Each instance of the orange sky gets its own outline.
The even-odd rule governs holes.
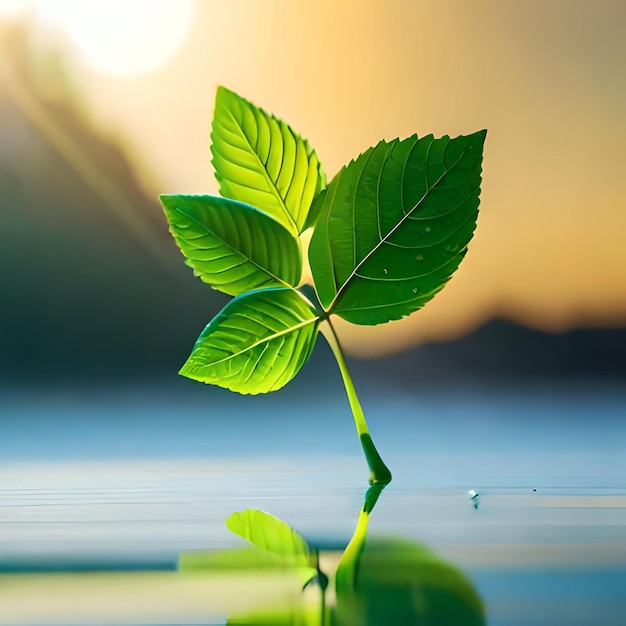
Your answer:
[[[313,2],[282,0],[199,1],[193,29],[182,50],[156,72],[135,78],[117,78],[82,69],[80,76],[92,115],[104,129],[124,137],[136,163],[149,173],[148,184],[153,192],[216,193],[209,152],[210,125],[216,85],[223,84],[284,119],[311,141],[330,176],[344,163],[380,139],[414,134],[465,134],[487,127],[481,209],[477,231],[467,256],[449,285],[424,309],[404,321],[373,328],[344,328],[345,345],[354,353],[381,352],[405,343],[455,336],[493,316],[502,315],[545,329],[561,330],[578,324],[605,325],[626,323],[626,108],[626,4],[622,0],[589,2],[582,0],[503,2],[499,0],[380,0],[320,0]]]

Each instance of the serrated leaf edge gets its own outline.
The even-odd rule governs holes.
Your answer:
[[[258,111],[263,115],[276,122],[281,129],[285,128],[291,135],[296,143],[300,140],[303,144],[308,162],[311,158],[315,159],[314,169],[317,173],[319,189],[313,195],[301,230],[299,228],[277,186],[276,182],[271,179],[265,165],[250,142],[239,122],[235,117],[232,111],[228,108],[226,110],[234,124],[240,131],[250,150],[258,162],[260,171],[265,179],[272,194],[281,206],[290,226],[289,231],[298,236],[308,228],[308,216],[316,196],[326,187],[326,176],[317,153],[308,140],[298,133],[287,123],[275,115],[269,112],[221,84],[218,88],[218,95],[221,90],[236,97],[254,112]],[[216,178],[220,184],[220,194],[221,192],[221,184],[224,177],[215,169],[214,136],[216,131],[212,129],[210,136],[212,141],[211,151],[213,156],[211,162],[214,166]],[[303,195],[306,188],[306,181],[302,193]],[[306,178],[308,181],[309,175],[308,170]]]
[[[443,179],[461,160],[472,146],[466,146],[461,154],[449,168],[442,174],[437,179],[423,194],[419,199],[395,226],[383,237],[380,240],[355,267],[344,281],[342,285],[337,289],[334,298],[325,310],[328,315],[332,314],[343,292],[347,287],[354,276],[357,275],[359,269],[380,247],[383,243],[397,231],[400,227],[414,212],[425,199],[433,188],[435,188]],[[388,151],[401,139],[397,138],[388,142],[384,140],[366,150],[357,157],[344,166],[330,184],[329,189],[333,184],[334,180],[337,180],[335,188],[339,186],[339,181],[341,176],[350,166],[355,164],[361,158],[367,155],[367,159],[355,184],[355,190],[361,181],[363,172],[366,168],[368,162],[375,149],[380,145],[384,145],[388,146]],[[415,138],[417,142],[433,135],[429,135],[419,138],[416,134],[406,139]],[[335,274],[333,262],[333,278],[336,289],[337,287],[337,278]],[[451,139],[447,134],[437,139]],[[381,307],[367,307],[367,309],[374,308],[381,308],[389,305],[381,305]],[[472,134],[487,133],[484,130]],[[332,260],[332,246],[330,249],[330,255]],[[327,219],[330,217],[330,211],[328,211]],[[377,226],[380,227],[380,221]]]

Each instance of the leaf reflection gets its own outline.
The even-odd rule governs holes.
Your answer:
[[[453,626],[481,626],[485,624],[484,609],[480,598],[471,583],[460,570],[440,558],[426,547],[399,539],[387,539],[367,542],[359,560],[357,574],[353,591],[338,592],[336,605],[331,613],[330,625],[335,626],[381,626],[389,624]]]
[[[272,541],[246,538],[256,544],[244,549],[181,555],[180,570],[184,572],[203,572],[237,571],[267,576],[267,570],[279,570],[302,588],[302,592],[294,593],[294,586],[285,583],[284,594],[270,602],[261,602],[252,610],[231,613],[226,624],[230,626],[388,626],[482,626],[486,624],[483,603],[469,579],[457,568],[439,557],[427,547],[399,538],[366,540],[370,515],[384,487],[380,485],[372,485],[367,492],[354,534],[342,556],[328,586],[327,572],[321,572],[317,551],[307,546],[303,539],[284,522],[261,512],[247,511],[245,518],[260,521],[255,532],[278,528],[289,541],[277,547],[275,534]],[[296,546],[298,555],[290,555],[288,545]],[[308,548],[308,563],[301,560]],[[235,514],[239,520],[242,514]]]

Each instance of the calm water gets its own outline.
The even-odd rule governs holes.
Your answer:
[[[365,489],[367,474],[345,401],[340,397],[294,399],[289,393],[266,398],[246,398],[218,393],[185,395],[159,390],[23,394],[5,392],[0,400],[0,566],[0,623],[220,623],[220,593],[213,601],[198,581],[182,581],[173,570],[180,551],[235,546],[239,542],[223,526],[230,512],[250,507],[267,510],[295,526],[314,544],[330,550],[344,546],[352,534]],[[623,625],[626,612],[626,391],[607,388],[562,392],[433,394],[420,397],[364,395],[363,403],[374,438],[395,477],[374,511],[369,535],[404,537],[427,545],[467,573],[484,600],[492,626],[533,625]],[[480,505],[476,510],[467,495],[469,488],[480,491]],[[96,585],[90,570],[110,571]],[[56,569],[74,572],[70,578],[49,574]]]

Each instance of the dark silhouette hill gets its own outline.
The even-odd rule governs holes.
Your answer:
[[[380,384],[404,389],[423,388],[438,384],[446,386],[461,383],[496,388],[500,385],[539,384],[575,384],[582,381],[622,384],[626,390],[626,329],[577,329],[557,334],[544,332],[505,320],[492,320],[463,337],[447,342],[425,344],[400,353],[372,361],[350,361],[355,376],[367,381],[367,385]]]

